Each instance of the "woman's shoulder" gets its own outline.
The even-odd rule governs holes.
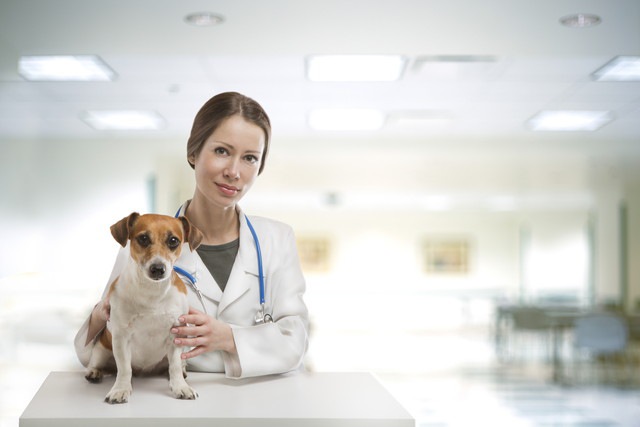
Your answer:
[[[281,234],[288,234],[293,232],[292,227],[288,224],[281,221],[270,218],[259,216],[247,215],[248,219],[256,230],[256,231],[261,230],[271,233]]]
[[[295,239],[293,228],[288,224],[274,219],[261,216],[248,215],[249,220],[256,231],[260,240],[271,239],[276,240]]]

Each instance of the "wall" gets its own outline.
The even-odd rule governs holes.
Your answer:
[[[315,166],[313,159],[323,148],[303,146],[274,150],[267,170],[241,205],[250,213],[270,216],[292,224],[299,236],[327,236],[332,244],[330,271],[307,274],[308,292],[307,299],[314,324],[315,348],[330,349],[319,359],[331,366],[332,350],[346,343],[363,343],[362,348],[351,351],[353,366],[363,370],[361,351],[373,354],[382,340],[397,344],[400,335],[486,324],[492,320],[494,303],[506,300],[532,299],[559,287],[583,295],[586,280],[591,283],[595,301],[620,297],[620,202],[628,206],[628,307],[640,296],[640,189],[639,180],[626,182],[615,176],[584,183],[585,166],[583,161],[560,155],[552,167],[563,172],[546,179],[551,187],[562,176],[571,178],[561,191],[587,190],[592,197],[578,201],[579,208],[561,192],[554,206],[543,208],[535,203],[516,209],[504,198],[497,204],[446,209],[443,195],[458,194],[466,183],[479,193],[491,189],[491,182],[499,182],[497,193],[515,188],[523,194],[532,189],[528,177],[548,174],[543,163],[511,153],[502,159],[485,154],[480,158],[459,160],[461,146],[447,153],[441,148],[425,162],[428,147],[417,150],[421,157],[395,152],[388,158],[380,146],[370,151],[361,145],[348,149],[332,143],[321,156],[324,167]],[[193,173],[183,159],[183,143],[174,141],[129,140],[109,139],[93,141],[1,141],[0,172],[0,232],[8,243],[0,251],[0,331],[6,339],[0,354],[28,360],[28,355],[51,350],[49,343],[66,343],[57,366],[79,367],[70,347],[74,333],[103,290],[118,248],[107,227],[133,210],[173,214],[178,205],[193,194]],[[471,249],[471,270],[467,276],[429,276],[423,271],[422,241],[431,236],[453,236],[468,239]],[[567,240],[579,245],[570,252],[582,256],[590,235],[594,243],[595,268],[588,274],[573,262],[555,263],[552,270],[544,266],[550,258],[528,263],[527,254],[546,251],[562,255]],[[28,315],[36,308],[44,322],[34,329]],[[373,173],[385,181],[384,189],[366,177]],[[345,199],[336,189],[356,183]],[[414,368],[422,366],[420,349],[416,348]],[[371,359],[372,369],[384,365],[388,361]],[[570,278],[552,286],[554,277]],[[342,359],[336,361],[345,369],[350,366]],[[334,162],[331,153],[339,153],[340,161]],[[430,196],[416,201],[415,194]],[[453,182],[458,188],[445,187]]]
[[[533,232],[545,233],[557,225],[574,233],[584,231],[590,214],[595,218],[595,244],[596,266],[593,279],[596,295],[602,299],[614,299],[620,296],[619,205],[624,198],[628,202],[629,290],[632,301],[640,295],[639,274],[634,260],[640,251],[637,247],[639,199],[638,183],[624,187],[619,179],[599,180],[593,211],[559,209],[540,216],[537,210],[492,212],[485,210],[439,212],[429,208],[417,210],[400,206],[389,208],[395,202],[382,200],[379,208],[354,209],[342,206],[327,207],[324,201],[308,203],[306,209],[294,208],[259,196],[293,188],[298,191],[302,185],[291,181],[288,166],[291,158],[274,151],[266,177],[261,177],[244,204],[250,211],[276,217],[290,223],[302,234],[329,234],[336,242],[332,274],[336,277],[352,277],[354,271],[370,280],[366,267],[373,261],[383,268],[375,276],[413,284],[421,289],[501,289],[511,298],[522,288],[521,271],[522,230],[534,224]],[[134,209],[143,212],[153,209],[170,215],[193,191],[192,171],[182,159],[182,142],[166,141],[108,139],[84,142],[40,141],[2,142],[3,155],[0,159],[0,184],[4,200],[0,207],[3,236],[14,244],[11,248],[5,247],[0,257],[0,279],[33,272],[56,275],[56,285],[100,289],[111,265],[111,258],[117,249],[108,232],[108,226]],[[466,278],[426,278],[422,270],[420,255],[421,238],[432,234],[459,235],[469,238],[473,248],[472,271]],[[349,157],[354,153],[347,153],[341,161],[343,169],[331,170],[331,181],[336,181],[336,174],[348,178]],[[378,252],[363,259],[356,258],[360,246],[379,247]],[[375,167],[383,171],[387,161],[382,154],[377,154]],[[91,247],[92,251],[78,251],[78,246]],[[298,175],[305,157],[295,167]],[[359,186],[371,193],[363,180]],[[420,162],[412,158],[412,163],[419,168]],[[434,164],[447,160],[440,157]],[[393,161],[403,161],[397,155]]]
[[[135,209],[143,213],[150,208],[149,178],[155,173],[154,152],[160,153],[172,145],[155,141],[124,141],[115,139],[92,141],[0,141],[0,192],[2,199],[0,206],[0,232],[6,244],[0,250],[0,308],[3,316],[10,316],[23,309],[23,303],[29,305],[42,304],[65,312],[65,306],[56,308],[56,304],[82,304],[78,311],[86,312],[86,304],[98,299],[105,285],[118,248],[109,231],[109,226]],[[70,296],[82,300],[64,299]],[[14,297],[7,298],[9,291]]]
[[[640,180],[634,180],[629,182],[625,189],[625,195],[627,214],[626,260],[627,272],[627,299],[626,306],[628,310],[640,311]]]

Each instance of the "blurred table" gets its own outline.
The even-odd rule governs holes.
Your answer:
[[[521,305],[520,304],[497,306],[495,324],[495,342],[496,354],[500,360],[506,357],[508,337],[516,327],[514,317],[519,310],[528,309],[536,312],[539,318],[535,319],[530,319],[532,323],[530,329],[551,334],[551,355],[552,371],[551,375],[554,382],[562,382],[563,364],[561,351],[564,346],[567,334],[573,329],[576,319],[588,312],[584,307],[568,306]]]
[[[300,373],[241,380],[226,379],[222,374],[200,373],[189,373],[188,382],[199,393],[199,398],[191,401],[175,399],[169,395],[168,379],[161,377],[133,378],[133,392],[128,403],[112,405],[104,402],[104,398],[114,382],[115,377],[108,377],[100,384],[90,384],[84,378],[84,372],[51,372],[18,421],[20,427],[97,427],[117,425],[127,427],[158,426],[218,426],[303,427],[307,426],[340,427],[415,427],[415,420],[372,375],[367,373]]]

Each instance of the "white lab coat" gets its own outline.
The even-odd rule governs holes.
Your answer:
[[[308,313],[303,298],[305,283],[300,266],[293,231],[288,225],[261,217],[249,217],[258,237],[261,248],[265,281],[266,312],[272,314],[274,322],[256,325],[255,317],[260,307],[257,254],[253,237],[246,223],[244,212],[238,209],[240,220],[240,243],[238,253],[225,289],[223,293],[197,253],[190,251],[187,243],[183,244],[182,253],[176,264],[196,277],[198,288],[202,294],[207,314],[229,324],[232,328],[238,355],[233,357],[222,351],[210,352],[188,360],[188,370],[207,372],[225,372],[227,377],[240,378],[282,373],[301,368],[308,345]],[[76,336],[75,345],[79,359],[86,367],[90,354],[90,346],[86,346],[88,326],[88,319]],[[118,255],[109,283],[118,276],[129,253],[128,244]],[[189,287],[188,297],[190,306],[203,312],[202,304],[194,291]],[[181,207],[179,214],[184,215],[186,204]]]

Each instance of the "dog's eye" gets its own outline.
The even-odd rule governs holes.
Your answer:
[[[175,249],[180,245],[180,241],[177,237],[173,236],[170,236],[167,240],[167,246],[171,249]]]
[[[144,234],[139,236],[136,239],[139,245],[140,245],[143,247],[148,247],[151,243],[151,241],[148,235]]]

